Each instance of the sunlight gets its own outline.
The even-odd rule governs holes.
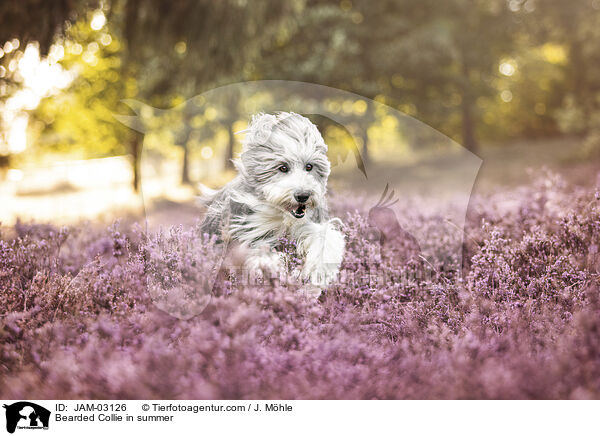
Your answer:
[[[24,151],[26,147],[27,141],[27,136],[26,136],[28,120],[28,116],[25,114],[19,114],[13,118],[11,125],[8,131],[7,139],[9,147],[9,151],[12,153],[18,153]]]
[[[499,69],[500,73],[506,76],[511,76],[515,73],[516,69],[516,65],[515,65],[514,61],[505,61],[500,64]]]
[[[562,65],[567,61],[567,53],[564,46],[559,45],[550,43],[546,43],[541,47],[542,54],[545,60],[553,64],[557,64]]]
[[[500,95],[502,102],[503,100],[506,104],[507,103],[513,100],[513,95],[511,91],[509,90],[502,90]]]
[[[95,11],[94,14],[90,24],[90,27],[94,30],[98,31],[99,30],[103,28],[106,22],[106,18],[102,11]]]
[[[3,53],[8,54],[15,50],[19,48],[20,43],[18,39],[14,39],[6,42],[3,47]]]
[[[201,155],[203,159],[211,159],[213,156],[213,151],[211,147],[209,146],[203,146],[201,150]]]
[[[51,48],[48,58],[40,59],[39,49],[35,44],[28,44],[21,58],[13,64],[17,74],[22,80],[22,87],[5,101],[2,116],[4,123],[9,126],[6,137],[8,150],[12,153],[22,152],[27,146],[27,128],[29,116],[25,111],[33,110],[38,106],[41,99],[69,85],[73,79],[73,74],[64,70],[57,62],[64,56],[64,50],[62,46],[55,45]],[[7,48],[11,50],[20,45],[13,40],[8,48],[6,43],[3,50],[8,53]]]

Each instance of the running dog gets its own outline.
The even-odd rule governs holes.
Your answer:
[[[236,178],[204,200],[208,212],[203,223],[203,231],[210,234],[216,234],[221,241],[243,248],[244,256],[243,266],[251,273],[278,274],[286,270],[286,261],[279,248],[281,237],[295,241],[297,254],[303,263],[295,273],[300,279],[317,287],[326,286],[337,278],[345,247],[344,235],[339,229],[342,224],[339,218],[329,218],[326,197],[330,163],[327,157],[327,146],[316,126],[307,118],[295,113],[283,112],[275,114],[260,114],[253,116],[249,127],[241,133],[245,133],[241,155],[233,161],[238,173]]]

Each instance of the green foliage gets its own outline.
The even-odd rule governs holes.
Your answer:
[[[82,151],[83,156],[98,157],[116,154],[124,154],[128,130],[114,119],[113,114],[123,110],[121,100],[136,93],[136,78],[125,78],[121,76],[122,45],[117,38],[106,29],[92,30],[88,17],[70,27],[63,42],[65,55],[60,62],[63,67],[75,75],[75,79],[67,90],[45,99],[41,103],[35,113],[36,118],[43,123],[39,144],[52,151],[67,152]]]
[[[60,64],[77,75],[69,89],[44,100],[36,112],[37,145],[43,150],[79,152],[90,157],[129,152],[139,161],[139,138],[113,119],[112,113],[131,114],[120,102],[129,97],[163,109],[174,108],[195,95],[228,83],[264,79],[298,80],[348,90],[389,105],[421,120],[473,149],[482,141],[554,135],[564,132],[586,135],[591,145],[600,134],[600,1],[584,0],[578,2],[517,0],[380,0],[304,0],[251,2],[244,0],[172,0],[112,0],[101,3],[108,22],[99,31],[89,28],[95,10],[86,1],[64,0],[44,19],[35,10],[32,23],[24,23],[26,8],[4,5],[0,8],[1,24],[15,16],[10,26],[0,30],[0,38],[19,37],[22,41],[39,40],[44,52],[49,40],[45,31],[57,36],[66,53]],[[224,157],[229,158],[234,144],[218,144],[216,138],[225,138],[234,123],[240,122],[238,102],[232,101],[227,112],[212,120],[200,113],[188,118],[185,110],[170,112],[167,127],[173,131],[172,137],[159,132],[149,144],[160,143],[165,153],[184,150],[188,158],[208,144],[215,149],[229,147]],[[368,109],[361,121],[370,133],[363,138],[363,152],[383,153],[381,130],[384,116],[370,118]],[[325,122],[325,130],[338,138],[344,135]],[[61,37],[63,19],[75,20]],[[199,125],[208,133],[198,136]],[[40,29],[32,29],[38,20]],[[7,55],[0,63],[9,63]]]

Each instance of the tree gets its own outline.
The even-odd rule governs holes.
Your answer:
[[[75,78],[67,90],[44,99],[33,113],[34,119],[41,122],[44,127],[40,133],[44,135],[38,142],[40,147],[49,151],[65,153],[79,151],[88,157],[100,157],[125,153],[130,136],[128,129],[115,121],[113,113],[124,110],[120,100],[134,94],[136,86],[135,80],[121,80],[120,69],[122,44],[117,38],[106,29],[93,30],[90,25],[91,15],[71,25],[60,44],[64,47],[64,56],[60,63],[67,70],[76,72]]]
[[[243,67],[255,57],[258,51],[256,47],[272,37],[273,27],[277,27],[278,20],[294,7],[294,2],[264,1],[245,8],[241,2],[230,0],[216,2],[205,0],[178,0],[167,3],[157,0],[141,2],[137,0],[116,1],[113,6],[115,12],[122,15],[121,19],[114,18],[121,30],[126,47],[122,75],[126,77],[135,77],[139,86],[138,98],[162,107],[168,106],[174,98],[188,99],[194,95],[227,83],[243,79]],[[188,156],[187,142],[185,142],[182,181],[189,181],[187,160]],[[230,152],[232,151],[233,139],[230,135]],[[139,160],[139,156],[134,154],[134,161]],[[231,124],[235,118],[226,121]]]
[[[101,61],[91,69],[81,58],[62,61],[66,68],[72,67],[74,62],[80,62],[83,72],[65,94],[54,99],[54,103],[47,103],[47,107],[69,98],[82,104],[81,113],[70,112],[74,137],[81,133],[75,143],[81,147],[90,149],[91,154],[97,154],[99,149],[105,149],[97,134],[90,131],[90,123],[75,122],[89,113],[84,101],[100,113],[122,112],[126,108],[118,103],[123,99],[138,99],[159,107],[169,107],[176,101],[182,101],[206,90],[244,78],[244,67],[258,52],[256,46],[271,38],[278,19],[293,7],[293,2],[288,4],[272,0],[247,8],[237,1],[179,0],[167,3],[161,1],[115,0],[103,3],[103,11],[108,20],[106,26],[119,49],[112,54],[119,59],[109,65],[117,65],[118,80],[108,83],[102,76],[104,72]],[[130,131],[123,136],[123,126],[113,120],[113,136],[120,144],[113,152],[124,147],[132,157],[134,189],[139,189],[139,166],[143,137],[139,132]],[[89,27],[90,14],[73,26],[77,31],[68,33],[64,43],[90,46],[89,35],[82,34],[81,29]],[[184,164],[182,168],[182,181],[188,182],[188,141],[191,129],[184,123],[178,139],[184,150]],[[65,132],[71,130],[58,126],[49,127]],[[233,113],[226,122],[230,124],[236,119]],[[89,116],[88,121],[92,122],[94,116]],[[115,141],[105,141],[110,145]],[[65,115],[63,121],[68,122]]]
[[[565,87],[564,104],[570,104],[581,113],[577,122],[570,126],[570,130],[576,133],[584,134],[589,133],[594,123],[595,114],[600,111],[600,105],[598,97],[600,93],[600,5],[593,1],[564,2],[559,0],[548,0],[543,2],[536,3],[532,10],[522,10],[523,21],[538,44],[554,43],[565,47],[566,51],[565,74],[564,83]]]
[[[32,42],[37,42],[40,47],[40,53],[46,54],[57,35],[62,34],[69,24],[74,22],[80,17],[82,13],[98,4],[98,1],[84,0],[57,0],[50,2],[41,2],[37,0],[20,0],[22,1],[4,2],[0,4],[0,42],[8,41],[14,38],[18,39],[23,47]]]
[[[0,102],[12,95],[20,86],[19,79],[14,76],[15,69],[10,67],[12,63],[16,62],[23,53],[19,48],[23,49],[30,43],[38,43],[41,56],[47,54],[50,47],[57,35],[62,34],[67,27],[78,19],[85,10],[97,2],[90,0],[61,0],[50,2],[42,2],[35,0],[23,0],[21,1],[8,1],[0,3]],[[0,116],[0,137],[4,134],[5,126],[2,126],[3,120]],[[8,156],[0,157],[4,164],[0,163],[0,167],[8,164]]]
[[[308,1],[303,14],[289,18],[288,30],[277,46],[267,46],[263,51],[263,74],[268,78],[282,78],[317,83],[352,91],[372,99],[378,97],[390,105],[403,109],[415,107],[407,114],[417,116],[453,136],[461,136],[444,123],[450,111],[460,111],[463,144],[472,150],[476,148],[475,134],[477,122],[475,100],[492,92],[491,87],[486,83],[496,72],[499,58],[512,44],[513,17],[504,0],[479,0],[471,2],[465,0],[433,1],[386,0],[382,1],[355,0],[338,2]],[[446,107],[439,102],[451,101],[453,93],[460,95],[461,107]],[[363,151],[368,160],[366,140]]]

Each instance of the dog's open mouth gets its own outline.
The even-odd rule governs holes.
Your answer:
[[[297,208],[292,210],[291,213],[295,218],[301,218],[305,216],[306,206],[307,205],[302,204],[297,207]]]

